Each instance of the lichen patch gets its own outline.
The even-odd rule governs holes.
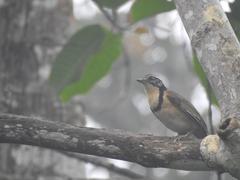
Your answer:
[[[224,55],[229,56],[227,57],[232,57],[233,54],[236,54],[236,52],[239,52],[240,54],[239,49],[234,45],[236,44],[230,41],[226,41],[223,45],[221,49]]]
[[[16,124],[16,127],[23,127],[22,124]]]
[[[64,133],[53,132],[49,132],[45,134],[44,138],[50,139],[56,141],[61,142],[65,142],[69,140],[70,138],[70,136],[68,135],[62,134]]]
[[[217,45],[215,44],[208,44],[206,45],[208,49],[208,50],[212,51],[216,51],[217,49]]]
[[[49,131],[45,130],[41,129],[43,130],[39,130],[39,134],[44,134],[49,133],[47,132]]]
[[[219,24],[223,25],[225,23],[225,19],[224,19],[223,15],[219,9],[219,6],[215,5],[211,5],[207,6],[203,13],[204,15],[204,17],[207,21],[216,22]]]
[[[206,137],[202,140],[201,144],[201,148],[203,145],[206,149],[208,153],[217,153],[219,149],[220,144],[219,139],[220,138],[216,135],[210,135]]]
[[[187,20],[191,18],[193,15],[193,11],[192,10],[188,11],[185,15],[184,13],[184,18]]]
[[[4,129],[5,128],[7,129],[11,127],[8,125],[4,125]]]
[[[70,140],[74,143],[78,143],[78,139],[74,137]]]
[[[107,145],[105,140],[101,140],[95,139],[97,140],[91,140],[87,142],[95,146],[96,146],[103,151],[113,152],[117,152],[120,151],[120,148],[117,146],[109,144],[108,143]]]

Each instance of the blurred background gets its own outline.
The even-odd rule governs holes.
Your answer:
[[[214,130],[221,119],[217,103],[198,62],[193,54],[189,40],[173,2],[168,2],[164,0],[114,0],[0,0],[0,88],[0,106],[1,112],[34,116],[55,121],[60,121],[74,125],[98,128],[121,129],[137,133],[145,133],[166,136],[175,136],[175,133],[165,128],[151,113],[143,88],[136,80],[147,74],[153,74],[160,78],[168,88],[179,93],[191,102],[203,117],[210,130],[209,115],[211,109]],[[105,179],[130,179],[134,177],[121,172],[125,170],[145,179],[200,179],[216,180],[216,172],[192,172],[159,168],[150,169],[135,164],[117,160],[80,156],[27,146],[0,144],[0,179]],[[239,31],[239,23],[240,15],[237,11],[240,7],[239,1],[225,1],[220,1],[229,18],[237,35]],[[223,175],[223,179],[233,179],[228,175]],[[113,170],[113,165],[117,170]]]

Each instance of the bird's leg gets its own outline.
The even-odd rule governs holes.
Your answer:
[[[177,134],[179,135],[175,137],[174,142],[178,142],[179,140],[191,137],[192,133],[192,131],[190,131],[185,134]]]

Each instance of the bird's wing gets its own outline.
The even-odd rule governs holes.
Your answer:
[[[193,120],[201,126],[206,133],[207,135],[207,127],[204,121],[201,116],[191,103],[189,102],[184,98],[178,94],[172,91],[168,91],[168,92],[167,96],[170,102],[181,111],[188,117]]]

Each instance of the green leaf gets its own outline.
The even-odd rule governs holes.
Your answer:
[[[99,6],[101,6],[106,7],[112,9],[116,9],[120,6],[127,2],[129,0],[92,0]]]
[[[198,59],[196,55],[195,54],[194,52],[193,59],[193,63],[194,69],[201,83],[205,89],[207,94],[211,99],[212,104],[217,105],[215,106],[219,106],[217,100],[213,91],[207,78],[203,69],[202,68],[201,64],[200,64]]]
[[[106,30],[104,30],[104,39],[99,50],[96,52],[89,58],[81,76],[80,80],[75,82],[68,86],[62,91],[60,95],[62,100],[65,101],[69,100],[71,97],[77,94],[82,94],[87,92],[92,88],[95,83],[108,73],[114,61],[118,58],[121,53],[122,48],[121,47],[121,39],[120,35],[114,34]]]
[[[57,56],[53,65],[52,71],[50,77],[50,83],[58,92],[62,90],[65,86],[71,83],[77,79],[79,79],[82,69],[90,57],[99,50],[104,39],[105,33],[103,29],[98,25],[92,25],[84,28],[75,33],[66,44],[61,51]]]
[[[171,1],[172,2],[165,0],[136,0],[131,9],[131,18],[133,22],[136,22],[145,18],[147,18],[151,16],[153,16],[160,13],[169,11],[175,9],[175,4]]]

